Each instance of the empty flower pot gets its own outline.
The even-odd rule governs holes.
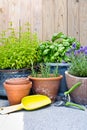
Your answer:
[[[31,87],[32,87],[32,82],[30,81],[26,78],[13,78],[5,80],[5,82],[3,84],[6,91],[7,95],[10,105],[18,104],[21,103],[21,99],[26,96],[29,95]]]

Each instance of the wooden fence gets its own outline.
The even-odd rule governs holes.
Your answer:
[[[31,24],[31,28],[33,32],[35,31],[37,32],[40,39],[43,40],[50,40],[52,36],[55,32],[61,32],[61,31],[66,34],[77,38],[81,43],[82,45],[86,45],[87,40],[87,0],[0,0],[0,32],[8,27],[8,22],[11,21],[13,22],[13,25],[18,31],[19,27],[19,20],[21,24],[21,25],[27,22],[28,22]]]

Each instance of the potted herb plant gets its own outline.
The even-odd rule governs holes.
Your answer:
[[[74,50],[76,46],[74,44],[73,48],[74,49],[68,52],[68,56],[70,57],[71,61],[70,67],[69,67],[68,71],[65,72],[66,80],[68,89],[70,89],[72,85],[78,82],[78,81],[82,83],[74,92],[72,92],[71,96],[73,101],[77,103],[86,105],[87,103],[87,46],[83,47],[79,47],[81,48],[78,50]]]
[[[51,66],[47,65],[40,64],[39,70],[35,71],[32,65],[32,73],[29,77],[29,80],[32,81],[32,90],[34,94],[40,94],[47,95],[52,101],[53,102],[55,101],[58,93],[59,87],[60,82],[63,76],[61,75],[59,75],[58,71],[58,67],[56,68],[55,69],[53,73],[51,75],[50,71],[50,67]]]
[[[20,27],[19,32],[16,32],[16,31],[13,27],[12,23],[10,21],[10,26],[7,30],[0,33],[0,44],[1,42],[0,49],[0,95],[2,96],[6,95],[6,94],[3,88],[3,83],[7,78],[24,77],[28,76],[30,72],[31,61],[33,61],[35,64],[37,60],[36,53],[39,42],[37,35],[38,34],[32,33],[31,33],[30,29],[30,25],[28,23],[24,25],[25,30],[24,32],[22,27]]]
[[[62,81],[60,85],[60,89],[59,92],[61,96],[67,89],[67,87],[65,77],[65,70],[67,70],[69,66],[69,63],[67,63],[71,60],[70,59],[66,54],[66,52],[70,49],[71,49],[73,44],[76,43],[76,48],[74,49],[79,49],[80,45],[80,44],[75,38],[71,37],[70,37],[66,35],[61,32],[60,33],[56,33],[52,36],[52,40],[50,41],[45,41],[40,44],[38,48],[37,56],[38,58],[38,62],[40,62],[48,64],[51,66],[51,73],[58,64],[59,73],[63,75],[63,77]]]

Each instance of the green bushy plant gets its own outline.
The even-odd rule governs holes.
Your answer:
[[[38,45],[39,45],[39,41],[36,33],[31,33],[30,28],[30,27],[29,23],[25,24],[25,30],[24,32],[21,26],[18,33],[17,31],[16,33],[16,31],[13,27],[12,23],[10,23],[10,27],[7,30],[0,33],[0,44],[1,42],[0,49],[0,69],[14,69],[29,68],[31,64],[31,60],[32,61],[35,63],[37,60],[36,54]]]
[[[76,45],[74,43],[73,48],[71,51],[70,49],[68,53],[67,51],[67,55],[70,57],[71,61],[70,68],[69,66],[68,72],[72,75],[80,77],[87,77],[87,46],[81,47],[79,48],[81,49],[75,50]]]
[[[72,45],[75,41],[76,45],[76,49],[79,49],[80,45],[80,44],[75,38],[71,37],[70,37],[66,35],[61,32],[59,33],[57,33],[52,36],[52,40],[50,41],[44,41],[39,45],[38,50],[37,57],[38,55],[38,62],[55,62],[53,63],[57,62],[60,63],[64,61],[64,62],[68,62],[70,60],[68,56],[67,58],[66,52],[71,48],[72,48]]]

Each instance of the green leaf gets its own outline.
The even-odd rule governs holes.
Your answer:
[[[47,55],[49,51],[49,49],[47,49],[43,51],[43,55]]]
[[[63,45],[66,47],[70,46],[69,42],[65,41],[64,43],[63,41]]]
[[[58,50],[59,53],[62,53],[64,51],[65,47],[59,47]]]
[[[54,35],[52,37],[52,42],[53,42],[58,39],[61,38],[66,39],[68,37],[66,35],[61,32],[59,33],[54,33]]]

